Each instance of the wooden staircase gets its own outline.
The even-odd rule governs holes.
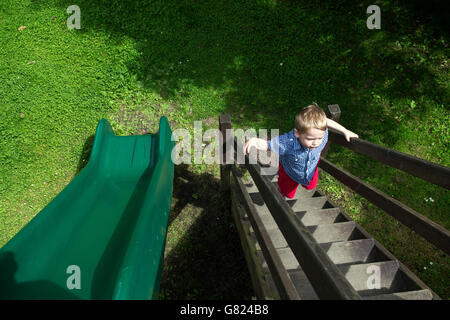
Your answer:
[[[232,132],[230,115],[223,114],[218,118],[222,139],[222,147],[220,173],[223,190],[230,190],[233,216],[237,227],[257,298],[262,299],[337,299],[341,300],[382,299],[439,300],[439,296],[435,293],[359,225],[343,212],[319,190],[309,191],[299,187],[293,200],[281,197],[277,184],[277,175],[271,176],[262,173],[262,167],[268,166],[245,154],[245,164],[238,151],[243,149],[243,144]],[[444,188],[450,191],[450,168],[359,139],[352,138],[349,143],[343,135],[330,129],[328,142],[321,154],[319,168],[362,196],[445,253],[450,255],[450,231],[336,165],[326,159],[330,141],[387,165]],[[328,118],[339,121],[340,110],[338,105],[328,105]],[[263,172],[278,172],[278,163],[271,163],[272,169]],[[243,179],[241,169],[249,173],[251,177]]]
[[[437,295],[361,227],[318,190],[305,190],[300,185],[294,198],[285,200],[293,210],[296,223],[306,228],[358,294],[364,299],[378,299],[393,300],[397,299],[420,300],[440,299]],[[265,203],[252,178],[250,177],[241,181],[254,209],[263,225],[274,248],[296,290],[299,299],[316,300],[318,296]],[[279,299],[280,295],[266,261],[243,203],[244,199],[236,198],[234,209],[234,218],[240,232],[241,240],[251,271],[253,284],[260,288],[257,293],[259,299]],[[271,177],[271,182],[277,187],[277,175]]]

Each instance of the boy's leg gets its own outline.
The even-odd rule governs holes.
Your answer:
[[[302,187],[308,190],[312,190],[312,189],[316,188],[318,181],[318,164],[314,173],[312,180],[309,182],[307,186],[302,185]],[[320,160],[319,161],[320,163]]]
[[[299,184],[291,179],[287,174],[281,164],[280,162],[279,164],[278,177],[278,184],[280,191],[281,195],[286,197],[290,199],[294,198],[297,188]]]

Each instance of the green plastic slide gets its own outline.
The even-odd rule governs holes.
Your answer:
[[[171,153],[174,143],[171,139],[171,131],[167,118],[161,117],[159,132],[153,135],[125,136],[116,136],[107,120],[103,119],[98,122],[92,153],[88,165],[33,219],[14,237],[0,249],[0,299],[157,299],[164,255],[165,242],[172,197],[174,169]]]

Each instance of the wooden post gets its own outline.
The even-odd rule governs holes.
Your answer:
[[[339,107],[339,105],[335,104],[333,105],[328,105],[328,107],[326,111],[326,114],[328,118],[335,121],[335,122],[339,122],[340,114],[341,116],[341,111]],[[321,156],[322,158],[326,158],[330,144],[330,139],[328,139],[328,141],[326,145],[323,150],[322,149]]]
[[[231,165],[229,164],[225,164],[227,152],[231,152],[231,148],[233,147],[233,141],[227,141],[227,135],[226,133],[227,129],[231,130],[231,116],[228,114],[221,114],[219,117],[219,130],[221,131],[222,139],[222,151],[220,157],[220,171],[222,190],[224,191],[228,191],[230,187],[230,183]]]

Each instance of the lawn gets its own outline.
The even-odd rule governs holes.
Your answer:
[[[186,128],[192,132],[195,120],[202,120],[204,129],[218,127],[217,118],[222,112],[231,113],[234,128],[278,128],[282,133],[292,128],[294,115],[298,110],[314,101],[324,108],[329,104],[339,104],[342,111],[340,122],[366,140],[449,167],[450,74],[448,25],[444,10],[431,11],[424,1],[384,1],[355,3],[351,1],[175,1],[79,0],[76,4],[81,8],[81,29],[68,30],[66,22],[71,1],[3,0],[0,4],[0,214],[0,247],[6,243],[62,190],[88,162],[97,123],[102,118],[109,119],[117,135],[155,133],[161,115],[167,116],[173,128]],[[161,289],[161,298],[250,298],[252,293],[238,238],[229,213],[228,200],[219,192],[218,166],[193,165],[176,168],[173,208],[168,234],[167,257]],[[446,255],[322,172],[319,187],[444,299],[450,298],[450,260]],[[450,192],[336,146],[331,146],[328,159],[448,229],[450,225]],[[381,9],[381,30],[368,30],[366,7],[376,3]],[[205,284],[205,276],[214,280]]]

